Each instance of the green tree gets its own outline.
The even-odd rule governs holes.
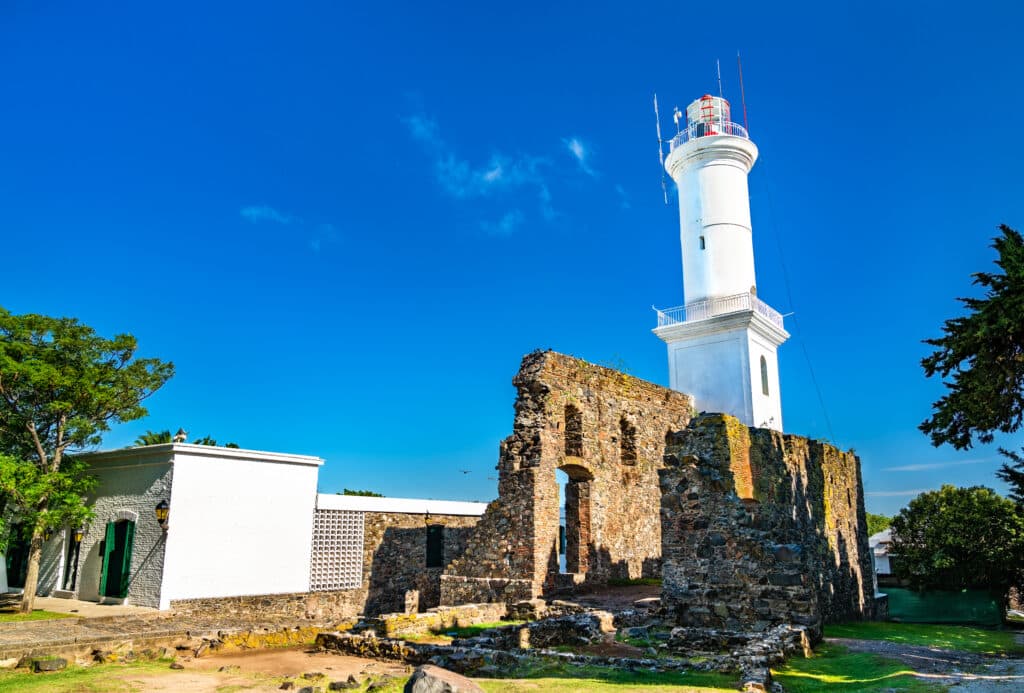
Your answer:
[[[121,333],[108,340],[74,318],[57,318],[32,314],[14,315],[0,307],[0,452],[6,456],[5,467],[10,475],[20,475],[39,490],[25,495],[20,511],[32,523],[28,567],[21,610],[32,611],[38,580],[44,530],[57,516],[70,511],[65,505],[82,506],[82,494],[90,485],[84,469],[69,453],[97,445],[113,423],[138,419],[148,414],[142,402],[173,376],[173,364],[155,359],[136,358],[137,343],[133,336]]]
[[[1010,498],[1014,500],[1020,507],[1024,507],[1024,456],[1015,452],[1000,448],[1000,453],[1008,459],[1011,463],[1004,463],[996,473],[997,477],[1008,483],[1010,487]]]
[[[890,527],[892,521],[891,517],[879,514],[870,513],[866,513],[868,535],[871,536],[887,529]]]
[[[342,493],[337,495],[357,496],[374,497],[384,497],[382,494],[367,490],[357,490],[345,488]]]
[[[942,338],[924,340],[938,350],[921,361],[927,378],[940,375],[947,390],[946,394],[933,404],[933,415],[919,426],[929,436],[935,446],[947,443],[958,449],[970,448],[975,437],[983,443],[992,442],[995,432],[1011,433],[1019,429],[1024,419],[1024,238],[1013,228],[1004,225],[992,244],[998,254],[996,264],[1002,272],[974,274],[974,283],[984,288],[984,298],[959,298],[968,311],[966,315],[944,322]]]
[[[135,446],[145,446],[163,444],[168,444],[172,442],[172,436],[169,430],[155,432],[151,430],[147,430],[144,434],[140,435],[135,441]]]
[[[214,447],[218,446],[217,440],[209,436],[205,436],[195,440],[192,443],[198,445],[215,446]],[[234,442],[230,442],[223,445],[223,447],[237,449],[240,447]]]
[[[1024,519],[1012,502],[985,487],[958,488],[945,484],[940,490],[922,493],[908,504],[892,521],[893,542],[890,549],[897,577],[908,580],[915,589],[929,588],[955,590],[971,588],[986,589],[1004,600],[1011,585],[1021,587],[1024,574]]]

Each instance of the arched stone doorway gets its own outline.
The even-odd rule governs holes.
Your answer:
[[[564,572],[577,576],[574,582],[581,582],[588,570],[591,545],[591,483],[594,478],[593,473],[581,464],[569,463],[557,468],[566,475],[564,506],[565,566]]]

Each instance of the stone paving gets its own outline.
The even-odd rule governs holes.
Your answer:
[[[52,597],[36,597],[34,608],[57,613],[72,614],[82,618],[89,618],[134,615],[138,616],[160,614],[158,610],[153,608],[129,605],[122,605],[102,604],[94,602]]]
[[[262,635],[290,631],[333,628],[339,624],[332,622],[259,620],[227,617],[215,614],[205,615],[176,616],[172,613],[148,610],[137,613],[87,618],[72,618],[37,621],[0,623],[0,664],[6,664],[26,656],[38,656],[50,654],[66,654],[79,659],[87,658],[93,650],[155,649],[185,644],[198,645],[204,638],[210,640],[221,639],[227,635],[248,634]]]

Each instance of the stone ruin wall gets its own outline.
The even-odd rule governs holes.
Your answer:
[[[658,577],[661,572],[660,492],[658,482],[667,434],[686,427],[693,411],[690,397],[616,371],[551,351],[527,354],[513,383],[518,388],[513,434],[500,444],[498,498],[488,506],[461,559],[451,562],[441,579],[441,604],[526,600],[550,591],[562,582],[604,584],[610,578]],[[560,578],[558,558],[560,503],[555,471],[561,469],[567,473],[567,575]]]
[[[859,459],[828,444],[766,429],[750,429],[731,416],[703,415],[669,439],[661,475],[663,556],[663,604],[682,626],[761,630],[784,622],[808,626],[813,640],[821,637],[821,623],[872,617],[873,593]]]

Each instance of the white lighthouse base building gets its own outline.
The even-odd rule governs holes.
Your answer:
[[[692,394],[699,410],[711,412],[728,412],[742,421],[745,425],[782,430],[782,412],[776,348],[790,336],[782,326],[782,316],[751,294],[742,294],[724,299],[716,299],[658,312],[658,326],[653,332],[668,345],[670,388]]]

